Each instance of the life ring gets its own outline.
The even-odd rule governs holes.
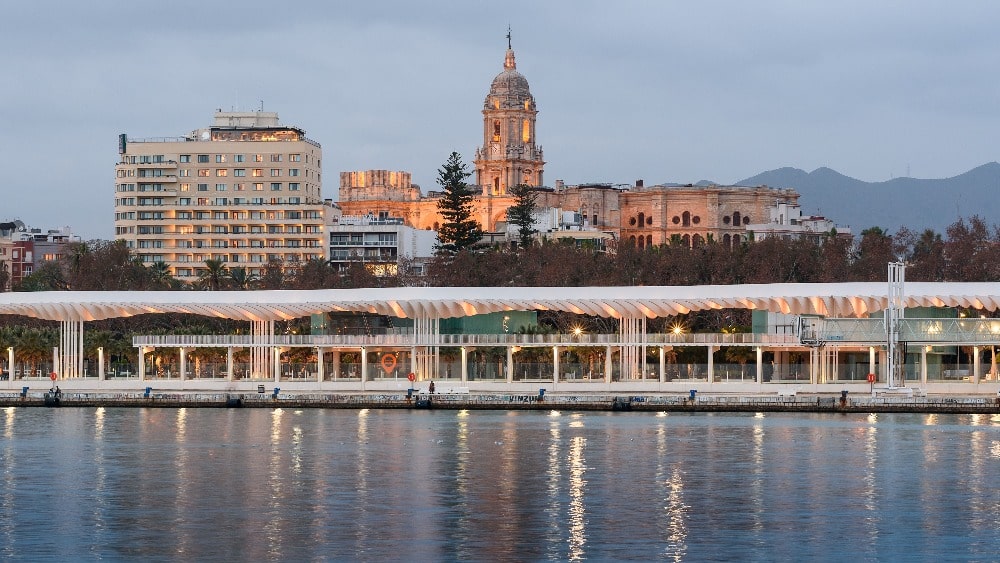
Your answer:
[[[411,382],[415,381],[415,374],[412,372],[411,372],[407,375],[407,379]]]
[[[384,354],[381,358],[380,362],[383,369],[387,374],[391,372],[396,368],[397,362],[395,355],[391,354]]]

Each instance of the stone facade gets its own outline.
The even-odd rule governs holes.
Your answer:
[[[579,212],[583,219],[583,227],[610,233],[623,242],[645,247],[669,243],[675,236],[682,244],[695,245],[710,239],[727,244],[742,242],[749,236],[746,225],[769,223],[772,209],[779,204],[797,205],[799,196],[794,190],[736,186],[644,186],[641,180],[634,185],[586,184],[567,186],[557,179],[555,188],[544,187],[543,172],[545,163],[535,135],[537,109],[526,79],[516,69],[513,50],[507,49],[503,71],[493,81],[484,103],[482,145],[476,149],[474,164],[477,196],[473,202],[474,216],[487,232],[505,231],[507,210],[515,201],[506,191],[521,182],[538,188],[537,206]],[[420,195],[419,189],[409,184],[409,174],[404,172],[368,171],[343,173],[341,177],[340,204],[345,215],[398,217],[414,228],[436,230],[443,220],[437,210],[437,194]],[[407,181],[388,181],[392,174]]]

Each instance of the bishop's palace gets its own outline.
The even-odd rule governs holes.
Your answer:
[[[507,48],[502,71],[493,80],[484,102],[482,138],[474,156],[476,196],[474,203],[475,217],[487,232],[502,237],[508,234],[506,212],[515,199],[507,194],[509,188],[522,183],[537,188],[538,217],[535,224],[542,236],[584,238],[596,233],[640,248],[669,243],[695,245],[711,240],[727,245],[738,244],[751,236],[822,237],[834,227],[826,218],[802,216],[798,204],[799,194],[791,189],[774,189],[770,187],[666,185],[644,186],[641,180],[630,186],[603,184],[565,185],[557,179],[552,187],[545,184],[545,156],[536,134],[537,106],[525,77],[517,71],[514,50]],[[417,230],[435,230],[442,220],[437,208],[438,193],[422,194],[407,172],[374,170],[340,173],[339,203],[344,219],[364,217],[397,218]]]

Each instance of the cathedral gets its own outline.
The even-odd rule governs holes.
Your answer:
[[[747,240],[753,227],[761,228],[776,223],[775,210],[782,206],[797,207],[799,195],[792,189],[774,189],[769,187],[668,185],[645,186],[641,180],[632,185],[588,184],[568,186],[558,179],[553,187],[544,184],[544,156],[536,136],[537,107],[526,78],[517,71],[515,55],[508,33],[508,45],[503,62],[503,69],[493,80],[484,101],[481,145],[476,148],[473,162],[475,185],[474,216],[495,241],[507,232],[506,210],[515,202],[507,192],[513,186],[524,184],[537,189],[536,207],[541,211],[555,211],[560,217],[568,214],[576,219],[558,226],[544,226],[538,229],[543,232],[564,228],[607,232],[621,243],[647,247],[668,243],[694,245],[713,240],[730,246]],[[442,220],[437,208],[438,194],[431,192],[425,195],[411,181],[409,173],[382,170],[342,172],[340,178],[339,205],[344,216],[364,216],[399,219],[417,229],[437,230]]]

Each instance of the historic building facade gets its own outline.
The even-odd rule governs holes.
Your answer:
[[[604,184],[565,185],[557,179],[553,188],[544,186],[544,155],[536,137],[537,108],[526,78],[517,71],[514,53],[508,44],[502,72],[494,78],[484,101],[482,143],[475,151],[474,216],[487,232],[506,231],[506,211],[514,202],[507,190],[518,183],[537,187],[537,206],[580,213],[584,228],[611,233],[623,243],[644,247],[670,243],[695,245],[712,240],[728,245],[744,241],[750,236],[747,225],[770,223],[773,211],[779,204],[797,206],[799,194],[791,189],[774,189],[769,187],[645,185],[640,181],[628,186]],[[412,184],[408,173],[373,170],[341,173],[339,204],[345,215],[400,218],[413,228],[436,230],[443,220],[437,210],[437,194],[432,191],[425,196]]]

